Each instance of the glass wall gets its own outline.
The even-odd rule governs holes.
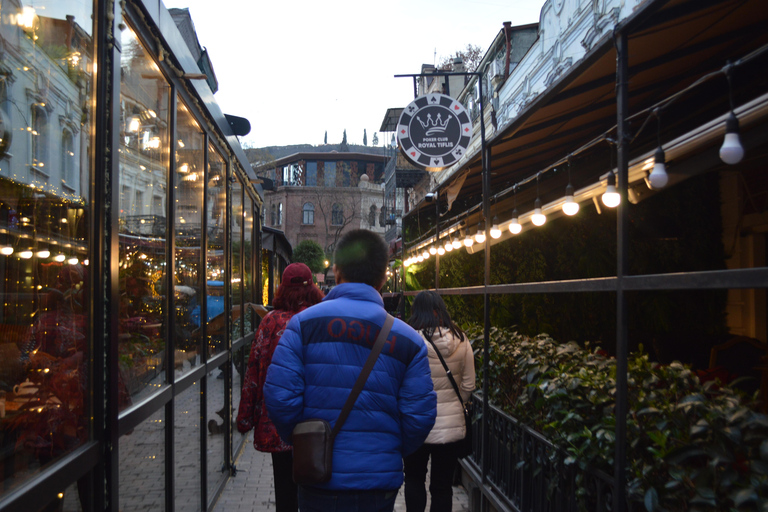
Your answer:
[[[121,61],[121,101],[122,115],[119,180],[121,185],[119,212],[120,255],[119,362],[125,388],[124,392],[132,398],[119,404],[122,408],[157,391],[165,382],[163,371],[166,352],[165,290],[167,222],[166,217],[167,181],[170,150],[169,131],[170,87],[149,53],[129,27],[121,32],[123,49]]]
[[[200,321],[200,305],[203,299],[204,288],[202,266],[202,222],[204,183],[204,161],[205,139],[198,124],[180,97],[177,102],[177,118],[175,152],[174,195],[174,206],[175,274],[174,278],[175,344],[174,366],[177,376],[190,370],[204,361],[202,354],[202,325]]]
[[[90,350],[88,230],[92,217],[88,180],[92,167],[93,44],[92,1],[5,1],[0,6],[0,239],[0,497],[92,439],[90,388]]]
[[[224,159],[213,146],[209,146],[208,156],[207,219],[207,258],[206,262],[207,294],[206,298],[207,312],[207,332],[208,358],[227,348],[224,344],[226,323],[223,315],[224,311],[224,272],[225,256],[224,249],[226,229],[226,164]]]
[[[154,27],[150,0],[124,2],[0,0],[0,510],[200,511],[209,507],[231,474],[232,460],[246,437],[232,434],[232,403],[237,407],[249,336],[259,323],[255,309],[241,306],[254,300],[254,254],[261,236],[253,212],[262,204],[243,169],[251,169],[240,146],[230,145],[215,126],[226,126],[226,118],[174,66],[192,67],[175,26]],[[119,44],[108,44],[114,17],[120,19]],[[115,9],[109,13],[93,10],[93,4]]]

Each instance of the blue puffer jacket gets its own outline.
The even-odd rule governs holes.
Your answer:
[[[282,438],[288,441],[296,424],[304,419],[317,418],[325,419],[333,426],[369,354],[385,318],[382,298],[374,288],[361,283],[344,283],[335,287],[322,302],[295,315],[289,323],[274,353],[264,388],[265,401],[269,415]],[[414,451],[421,445],[432,428],[436,418],[436,401],[425,344],[410,326],[396,319],[381,353],[354,407],[335,440],[333,459],[333,474],[330,482],[317,486],[329,490],[397,490],[403,483],[402,457]]]

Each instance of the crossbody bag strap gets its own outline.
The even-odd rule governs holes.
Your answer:
[[[447,375],[463,408],[464,406],[464,402],[462,398],[457,384],[453,376],[451,371],[448,367],[442,355],[432,340],[432,335],[427,333],[426,337],[427,341],[431,344],[439,358],[441,363],[445,370]]]
[[[379,333],[369,356],[349,395],[333,428],[330,439],[334,439],[345,421],[364,386],[370,373],[372,370],[394,323],[394,317],[387,313],[386,320]]]

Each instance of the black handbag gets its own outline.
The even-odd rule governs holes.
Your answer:
[[[469,410],[469,404],[465,404],[462,398],[457,384],[442,355],[434,343],[431,338],[433,333],[427,333],[426,338],[434,349],[441,363],[445,370],[447,375],[462,406],[465,423],[465,436],[459,445],[458,458],[464,458],[470,456],[473,452],[472,427],[471,414]]]
[[[347,399],[332,430],[327,421],[320,419],[310,419],[299,422],[292,431],[293,459],[292,475],[294,482],[300,485],[310,485],[328,482],[332,475],[332,461],[334,440],[350,412],[358,396],[362,390],[384,344],[394,322],[394,318],[389,313],[381,330],[354,386]]]

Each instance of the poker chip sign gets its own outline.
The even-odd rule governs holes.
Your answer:
[[[460,159],[468,148],[472,133],[471,119],[463,105],[451,97],[443,94],[428,94],[417,98],[404,109],[398,121],[397,136],[401,150],[412,163],[429,171],[439,171]]]

